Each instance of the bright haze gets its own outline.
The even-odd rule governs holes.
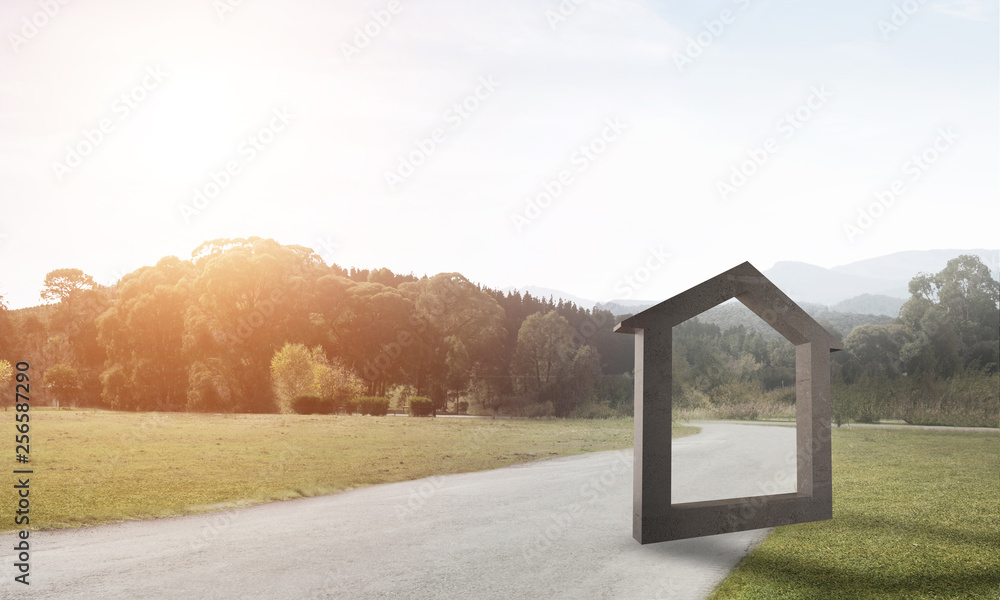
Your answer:
[[[815,2],[732,0],[710,2],[509,0],[504,2],[263,0],[79,1],[4,0],[0,13],[0,292],[12,309],[37,304],[46,272],[77,267],[105,285],[168,254],[186,258],[205,239],[258,236],[314,248],[329,263],[418,274],[456,271],[489,287],[539,285],[594,299],[622,297],[615,286],[648,263],[651,275],[629,292],[640,298],[661,299],[748,259],[762,270],[784,260],[831,267],[903,250],[996,247],[998,214],[998,20],[996,3],[973,0]]]

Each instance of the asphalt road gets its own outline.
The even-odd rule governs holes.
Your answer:
[[[631,450],[595,453],[545,460],[503,469],[376,486],[328,496],[274,503],[218,513],[31,534],[31,586],[14,583],[13,534],[0,536],[4,554],[0,598],[203,599],[367,599],[371,598],[418,599],[703,599],[768,531],[761,530],[641,546],[631,538]],[[794,467],[786,459],[794,450],[794,428],[710,423],[698,435],[674,440],[674,502],[793,491]]]

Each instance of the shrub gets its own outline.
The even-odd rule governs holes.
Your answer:
[[[936,379],[928,377],[893,382],[900,391],[896,409],[897,416],[912,424],[926,425],[979,426],[995,427],[1000,417],[1000,396],[997,392],[1000,375],[974,369],[968,369],[947,379]]]
[[[679,408],[710,409],[712,406],[708,395],[701,391],[693,388],[685,388],[676,396],[677,400],[673,405]]]
[[[434,403],[430,398],[416,396],[409,399],[410,412],[411,416],[435,416]]]
[[[336,400],[338,405],[351,398],[356,398],[365,392],[366,388],[364,381],[351,370],[342,364],[338,358],[329,359],[324,355],[321,349],[318,347],[313,350],[313,369],[316,385],[320,395]]]
[[[293,398],[291,402],[292,409],[298,414],[329,414],[328,404],[322,397],[311,395],[301,395]]]
[[[550,400],[540,402],[530,403],[522,409],[521,414],[526,417],[533,418],[551,417],[555,416],[555,408],[554,403]]]
[[[779,387],[771,389],[765,393],[765,397],[769,400],[778,403],[782,403],[790,405],[796,404],[796,390],[794,386],[788,386],[784,387]]]
[[[273,354],[270,364],[270,371],[273,391],[278,405],[284,413],[290,408],[298,412],[292,404],[298,398],[309,396],[313,396],[316,391],[309,350],[302,344],[285,343],[283,347]]]
[[[359,405],[357,399],[346,399],[343,403],[343,407],[345,414],[351,415],[359,412]]]
[[[377,397],[362,397],[357,400],[358,413],[359,412],[365,415],[379,416],[383,416],[387,415],[389,403],[388,399]]]
[[[761,400],[762,394],[760,384],[752,381],[736,381],[713,387],[708,393],[713,404],[718,405],[727,405],[752,404]]]
[[[514,416],[524,416],[524,412],[530,403],[530,399],[525,395],[508,395],[506,396],[502,396],[499,405],[503,407],[507,414]]]
[[[66,364],[56,364],[45,371],[43,379],[55,398],[56,402],[55,406],[59,406],[59,401],[66,403],[79,388],[80,377],[76,369]]]
[[[851,393],[846,391],[843,384],[835,384],[832,389],[832,396],[831,400],[832,416],[833,423],[838,427],[855,419],[854,407]]]
[[[456,412],[459,414],[468,414],[469,404],[467,401],[459,401],[456,405]]]
[[[405,411],[408,405],[408,399],[416,394],[416,387],[409,385],[394,385],[388,387],[385,393],[385,397],[390,401],[390,406],[395,409]]]
[[[336,399],[328,397],[322,397],[322,401],[320,407],[320,414],[336,414],[340,412],[341,403]]]
[[[726,404],[720,408],[721,418],[727,419],[753,421],[758,420],[762,415],[761,407],[756,403],[740,403],[736,404]]]
[[[617,417],[621,415],[611,407],[606,404],[595,402],[588,402],[574,409],[572,416],[573,418],[588,419],[604,419]]]
[[[895,395],[890,382],[883,380],[869,380],[856,384],[856,390],[857,394],[854,398],[855,418],[859,423],[877,423],[888,416],[889,408],[893,403]]]

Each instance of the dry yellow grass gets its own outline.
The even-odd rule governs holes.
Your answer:
[[[293,415],[222,415],[159,413],[131,413],[85,410],[31,410],[31,529],[44,529],[87,525],[121,520],[186,514],[238,505],[331,493],[361,486],[415,479],[433,475],[489,469],[554,456],[630,447],[632,443],[632,420],[531,420]],[[13,410],[0,416],[9,419],[11,435],[3,436],[2,452],[14,459]],[[12,486],[6,486],[2,501],[5,513],[11,514],[16,504]],[[16,527],[10,518],[2,520],[2,532]],[[674,433],[695,433],[698,429],[681,427]]]

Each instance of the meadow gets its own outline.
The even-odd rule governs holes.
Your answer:
[[[31,416],[31,529],[47,529],[82,526],[125,520],[189,514],[271,501],[333,493],[358,487],[445,474],[489,469],[555,456],[631,447],[632,419],[589,420],[433,418],[251,414],[228,415],[32,409]],[[14,455],[14,435],[9,435],[0,445],[5,456]],[[11,486],[5,486],[3,506],[15,506],[17,502]],[[675,436],[696,433],[697,427],[675,426]],[[0,532],[15,528],[12,518],[0,524]],[[14,410],[4,413],[14,423]]]
[[[834,511],[832,520],[777,528],[716,591],[711,600],[874,599],[884,600],[995,599],[1000,581],[1000,457],[997,433],[861,429],[841,428],[833,431]]]

